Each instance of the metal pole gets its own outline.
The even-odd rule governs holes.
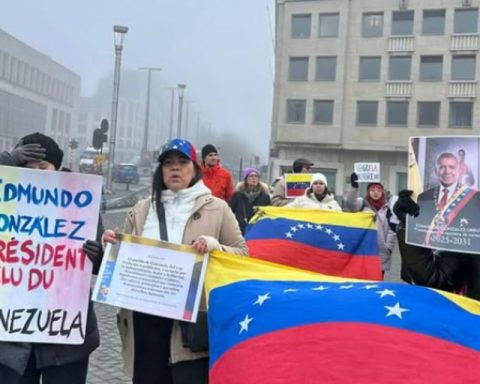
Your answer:
[[[173,125],[174,119],[174,102],[175,92],[175,88],[169,88],[171,91],[171,96],[170,115],[170,124],[169,139],[171,140],[173,137],[174,123]]]
[[[145,115],[144,134],[142,147],[141,154],[144,155],[147,152],[148,148],[149,123],[150,117],[150,107],[151,85],[151,75],[152,71],[161,71],[161,68],[151,67],[140,67],[139,70],[148,70],[147,87],[147,95],[146,102]],[[142,160],[144,159],[142,155]]]
[[[186,107],[186,111],[185,128],[185,133],[184,138],[187,140],[189,140],[189,108],[191,103],[192,105],[193,101],[185,101]]]
[[[182,118],[183,106],[184,90],[186,86],[185,84],[178,84],[178,89],[179,101],[178,110],[177,131],[177,135],[176,135],[179,139],[182,135]]]
[[[201,112],[198,112],[197,115],[197,120],[196,137],[196,141],[198,141],[200,137],[200,120]]]

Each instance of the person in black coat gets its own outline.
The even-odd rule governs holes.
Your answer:
[[[254,207],[271,205],[270,197],[268,189],[264,184],[260,182],[260,174],[256,168],[248,167],[243,170],[243,181],[238,184],[230,202],[230,207],[235,215],[243,236],[247,225],[250,219],[254,214]]]

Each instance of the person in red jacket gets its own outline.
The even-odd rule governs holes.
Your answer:
[[[202,162],[201,167],[203,174],[203,182],[211,191],[213,195],[226,201],[229,202],[233,194],[233,180],[232,176],[228,170],[222,167],[221,168],[218,152],[215,146],[211,144],[207,144],[202,149]]]

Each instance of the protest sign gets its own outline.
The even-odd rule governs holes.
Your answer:
[[[67,172],[38,170],[1,166],[0,171],[0,291],[1,298],[0,313],[0,340],[13,341],[72,344],[80,344],[84,342],[91,272],[91,263],[81,247],[86,239],[95,239],[101,195],[102,178],[94,175],[80,175]]]
[[[186,321],[195,322],[201,297],[208,256],[196,253],[192,247],[128,235],[120,234],[116,243],[107,247],[97,279],[92,299],[98,302],[159,316]]]
[[[357,182],[362,183],[381,182],[380,175],[380,163],[372,162],[367,163],[354,163],[354,170],[358,177]]]
[[[312,174],[306,173],[293,173],[289,174],[285,174],[284,176],[286,188],[285,189],[285,198],[294,198],[305,195],[305,190],[309,188],[311,180]]]

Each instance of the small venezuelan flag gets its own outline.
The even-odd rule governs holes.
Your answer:
[[[376,224],[372,213],[368,212],[351,213],[320,210],[312,210],[282,207],[261,207],[247,228],[245,236],[252,257],[330,275],[375,280],[382,280],[381,268],[378,253]]]
[[[286,188],[285,189],[285,197],[293,198],[304,195],[306,190],[310,187],[310,185],[312,174],[302,173],[298,173],[294,174],[284,174]]]
[[[480,303],[467,298],[423,287],[394,283],[349,280],[302,271],[250,258],[226,254],[216,251],[210,257],[206,281],[208,302],[210,347],[210,384],[297,383],[353,383],[357,384],[386,383],[392,384],[457,383],[480,383]]]

